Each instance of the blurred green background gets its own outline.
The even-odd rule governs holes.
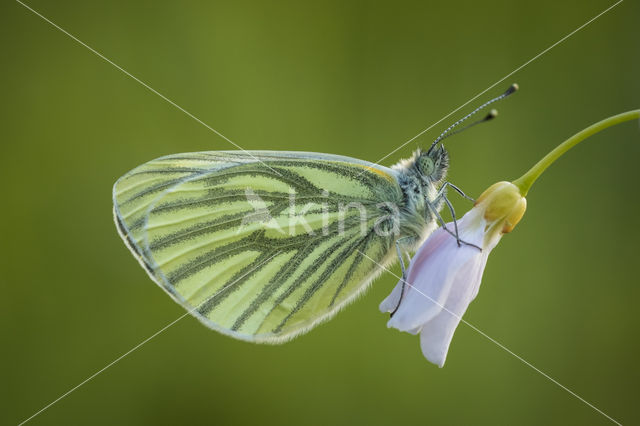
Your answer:
[[[261,2],[256,0],[199,2],[59,1],[30,0],[27,4],[246,149],[301,150],[334,153],[376,161],[612,4],[614,0],[510,2],[506,1],[380,1]],[[204,150],[228,150],[234,147],[20,5],[10,1],[1,6],[2,53],[2,235],[0,277],[2,289],[0,422],[15,425],[180,316],[184,311],[151,282],[120,240],[112,221],[111,186],[118,177],[139,164],[165,154]],[[429,364],[420,353],[418,338],[386,328],[386,318],[376,308],[397,281],[389,273],[376,281],[366,296],[326,324],[284,346],[261,346],[235,341],[209,330],[188,316],[32,420],[33,424],[580,424],[608,424],[607,419],[467,326],[459,326],[444,369]],[[505,237],[489,260],[479,297],[470,307],[465,319],[620,422],[640,424],[638,287],[638,165],[640,150],[638,125],[630,122],[593,137],[551,168],[528,194],[529,210],[515,232]],[[627,0],[381,163],[389,165],[431,141],[447,125],[517,80],[522,90],[498,106],[500,118],[450,140],[451,180],[473,196],[496,181],[516,178],[556,144],[595,121],[640,106],[639,3]],[[470,206],[453,195],[459,212]]]

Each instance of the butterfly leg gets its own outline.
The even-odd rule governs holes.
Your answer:
[[[455,230],[455,237],[459,247],[461,243],[478,249],[478,250],[482,251],[482,248],[472,243],[467,242],[459,238],[459,234],[457,221],[455,211],[453,206],[446,196],[442,197],[448,207],[452,216]]]
[[[442,186],[438,192],[436,199],[440,196],[442,196],[444,193],[447,187],[451,187],[453,189],[464,198],[473,202],[475,202],[475,199],[467,195],[458,187],[450,182],[446,181]]]
[[[401,241],[408,237],[404,237],[399,239],[395,242],[397,254],[399,259],[402,273],[402,277],[401,280],[402,284],[400,296],[398,302],[396,306],[390,314],[390,317],[392,317],[398,309],[403,298],[406,286],[406,280],[407,278],[406,269],[403,257],[403,252],[401,248]]]
[[[448,199],[444,194],[438,195],[445,203],[448,207],[451,213],[453,220],[454,227],[454,231],[451,231],[446,225],[443,219],[433,204],[428,201],[426,203],[428,207],[432,212],[439,222],[444,230],[455,238],[459,246],[463,244],[474,247],[482,251],[482,249],[476,245],[465,241],[459,238],[459,233],[455,211],[452,205]]]
[[[441,225],[444,230],[455,238],[460,245],[459,232],[458,234],[457,222],[454,217],[454,221],[455,232],[450,230],[447,226],[446,223],[435,207],[428,200],[426,203],[428,207]],[[439,195],[439,198],[446,200],[446,197],[443,195]]]
[[[436,196],[436,200],[441,199],[443,200],[449,209],[452,216],[455,229],[455,235],[453,234],[443,225],[446,231],[455,236],[457,242],[459,247],[463,242],[463,244],[475,247],[481,250],[481,248],[473,244],[460,240],[459,235],[456,216],[453,206],[446,196],[446,188],[450,187],[456,191],[460,195],[468,200],[475,202],[473,198],[468,196],[458,187],[450,182],[446,181],[442,186],[438,192]],[[443,223],[442,217],[439,217],[440,222]]]

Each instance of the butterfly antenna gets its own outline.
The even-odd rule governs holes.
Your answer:
[[[496,109],[492,109],[485,117],[479,120],[473,122],[457,130],[449,132],[440,139],[440,143],[443,140],[460,133],[470,128],[482,123],[487,122],[494,119],[498,116],[498,112]]]
[[[517,91],[519,87],[515,82],[501,95],[488,101],[454,123],[450,126],[438,136],[431,145],[427,153],[428,154],[433,150],[436,145],[444,139],[483,122],[489,121],[497,116],[497,111],[493,110],[483,119],[473,123],[455,132],[450,132],[456,127],[488,106],[507,97]]]

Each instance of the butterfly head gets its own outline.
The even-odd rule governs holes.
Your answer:
[[[449,166],[449,158],[448,153],[442,144],[426,152],[418,152],[415,164],[418,174],[433,184],[437,184],[444,180]]]

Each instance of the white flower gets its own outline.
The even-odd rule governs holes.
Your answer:
[[[416,252],[407,271],[406,286],[401,280],[379,307],[382,312],[395,312],[387,325],[413,334],[420,334],[422,352],[427,359],[442,368],[444,364],[453,334],[469,304],[477,295],[488,256],[504,234],[511,231],[522,217],[526,208],[526,201],[516,186],[507,182],[498,182],[483,193],[473,208],[458,221],[459,238],[466,243],[459,246],[455,238],[441,228],[435,231]],[[453,222],[446,225],[453,231]]]

